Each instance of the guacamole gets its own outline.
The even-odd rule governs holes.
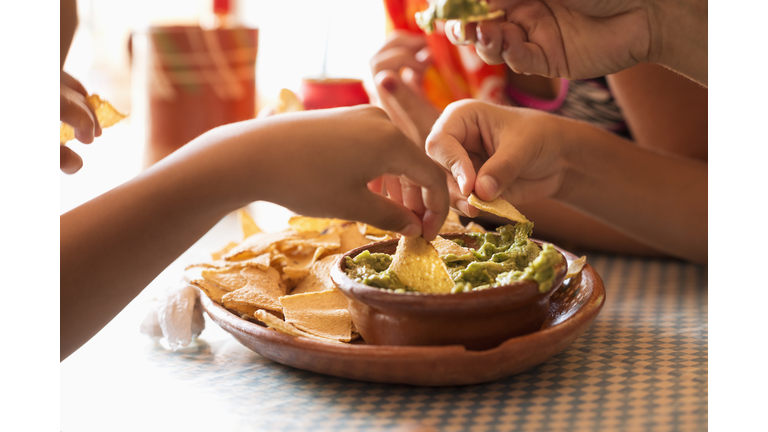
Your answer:
[[[430,3],[429,7],[425,11],[417,12],[415,17],[417,24],[420,28],[424,29],[427,34],[434,32],[435,28],[435,20],[442,19],[442,20],[455,19],[461,20],[474,16],[478,16],[487,15],[489,11],[488,5],[485,1],[469,0],[437,0]]]
[[[452,293],[466,292],[509,284],[516,281],[529,280],[537,282],[541,293],[550,291],[555,275],[554,267],[562,259],[553,245],[547,244],[542,248],[528,239],[532,231],[533,223],[529,222],[503,226],[497,229],[498,233],[472,233],[468,234],[476,239],[479,247],[475,249],[469,249],[469,253],[461,255],[449,254],[440,256],[455,284]],[[352,279],[367,285],[398,292],[415,291],[401,282],[389,268],[392,261],[392,255],[365,251],[352,258],[346,257],[346,272]],[[455,240],[459,246],[465,246],[461,240]]]

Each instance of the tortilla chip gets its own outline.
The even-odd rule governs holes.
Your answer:
[[[101,99],[96,93],[86,97],[86,103],[94,110],[97,119],[102,129],[110,127],[126,117],[126,115],[119,113],[111,104]],[[69,125],[65,123],[61,123],[60,128],[60,144],[63,145],[67,142],[75,138],[74,129]]]
[[[314,231],[321,233],[325,230],[330,227],[344,224],[349,222],[341,219],[317,218],[302,216],[294,216],[289,219],[288,223],[291,228],[292,229],[298,232],[307,232]]]
[[[191,282],[189,283],[199,288],[212,300],[218,303],[221,303],[222,296],[223,296],[229,292],[224,290],[217,285],[201,279],[189,281]]]
[[[321,260],[314,263],[310,270],[310,274],[297,285],[290,294],[317,292],[336,289],[330,277],[330,273],[331,269],[338,259],[341,254],[334,254],[326,257]]]
[[[365,237],[357,228],[356,223],[350,222],[338,228],[340,237],[340,247],[335,251],[342,254],[359,247],[373,243],[373,241]]]
[[[439,230],[439,234],[463,233],[470,231],[459,223],[450,222],[446,220]]]
[[[381,229],[375,227],[361,222],[357,222],[358,231],[363,235],[367,237],[375,237],[379,238],[383,237],[394,238],[398,236],[398,234],[394,232]]]
[[[214,284],[223,290],[229,292],[237,290],[246,286],[249,282],[241,274],[242,269],[237,267],[229,267],[227,268],[211,270],[206,270],[202,272],[202,276],[205,281]]]
[[[238,245],[238,243],[232,242],[228,244],[218,252],[211,253],[211,256],[214,261],[219,260],[224,256],[231,250]]]
[[[238,212],[238,216],[243,233],[243,240],[255,234],[263,232],[258,226],[248,212],[244,209],[240,209]]]
[[[294,325],[287,323],[264,310],[258,310],[253,314],[257,319],[276,331],[292,336],[298,337],[302,337],[321,342],[334,343],[342,343],[335,340],[319,337],[298,329]]]
[[[567,273],[564,279],[568,279],[576,276],[580,274],[586,264],[586,256],[582,256],[571,263],[567,270]]]
[[[231,309],[240,310],[235,306],[252,306],[258,309],[265,309],[282,312],[282,307],[279,301],[279,297],[286,295],[286,287],[276,269],[270,267],[266,271],[251,266],[241,269],[241,275],[248,281],[244,287],[228,293],[222,297],[222,302],[224,306]]]
[[[316,236],[318,237],[302,238],[292,238],[282,241],[280,247],[284,250],[296,247],[313,248],[317,248],[321,247],[327,250],[334,250],[339,248],[341,244],[341,240],[338,233],[333,232],[327,234]]]
[[[403,284],[414,290],[425,293],[450,293],[454,285],[445,265],[438,255],[436,249],[422,237],[415,237],[409,238],[401,237],[390,268],[397,276]]]
[[[285,317],[285,321],[292,324],[298,328],[314,335],[344,342],[351,341],[352,327],[351,315],[348,310],[348,300],[339,290],[330,290],[319,292],[298,294],[280,297],[280,301]]]
[[[246,239],[224,256],[224,259],[231,261],[239,261],[256,257],[272,249],[278,243],[290,238],[300,237],[298,232],[289,230],[285,231],[272,233],[258,233],[251,236]]]
[[[275,114],[291,112],[295,112],[304,111],[305,107],[301,101],[291,90],[284,88],[280,90],[278,98],[278,103],[275,109]]]
[[[452,241],[439,236],[437,236],[436,239],[431,242],[440,257],[448,255],[463,256],[473,253],[470,249],[463,247]]]
[[[480,225],[472,221],[467,224],[466,229],[470,232],[482,233],[486,233],[488,232],[485,228]]]
[[[468,199],[469,204],[479,209],[516,222],[525,223],[530,222],[517,209],[505,200],[501,198],[498,198],[491,202],[481,201],[473,192]]]
[[[266,253],[256,257],[240,261],[226,261],[221,259],[208,263],[191,264],[184,269],[186,270],[197,267],[215,269],[222,269],[230,267],[235,267],[242,268],[248,266],[254,266],[263,270],[270,266],[271,258],[271,253]]]

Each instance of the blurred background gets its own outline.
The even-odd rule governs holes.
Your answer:
[[[321,77],[325,67],[326,77],[361,79],[372,98],[374,93],[368,61],[385,41],[385,18],[383,2],[379,0],[229,0],[228,24],[218,21],[214,12],[217,0],[78,0],[79,25],[63,69],[79,80],[90,93],[96,93],[112,103],[119,111],[130,113],[128,118],[108,129],[90,146],[73,141],[68,144],[84,159],[83,168],[73,176],[61,174],[60,209],[63,213],[135,176],[142,170],[147,133],[147,59],[146,32],[149,27],[175,25],[213,27],[224,24],[258,28],[258,51],[256,63],[256,95],[254,116],[259,109],[275,103],[282,87],[298,92],[303,78]],[[133,34],[133,57],[129,42]]]

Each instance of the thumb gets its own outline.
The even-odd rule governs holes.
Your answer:
[[[479,198],[486,201],[492,201],[498,197],[506,191],[519,175],[522,168],[523,163],[520,159],[510,148],[512,146],[501,146],[481,167],[478,171],[474,186],[474,191]]]

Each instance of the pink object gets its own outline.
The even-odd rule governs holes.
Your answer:
[[[306,110],[322,109],[347,106],[351,106],[370,103],[370,100],[361,80],[353,79],[303,79],[299,91],[299,96]]]
[[[569,80],[561,78],[560,81],[560,88],[557,97],[554,99],[545,99],[533,96],[518,89],[513,87],[508,87],[507,92],[510,97],[516,105],[523,107],[531,108],[548,112],[551,112],[556,110],[562,106],[568,94]]]

